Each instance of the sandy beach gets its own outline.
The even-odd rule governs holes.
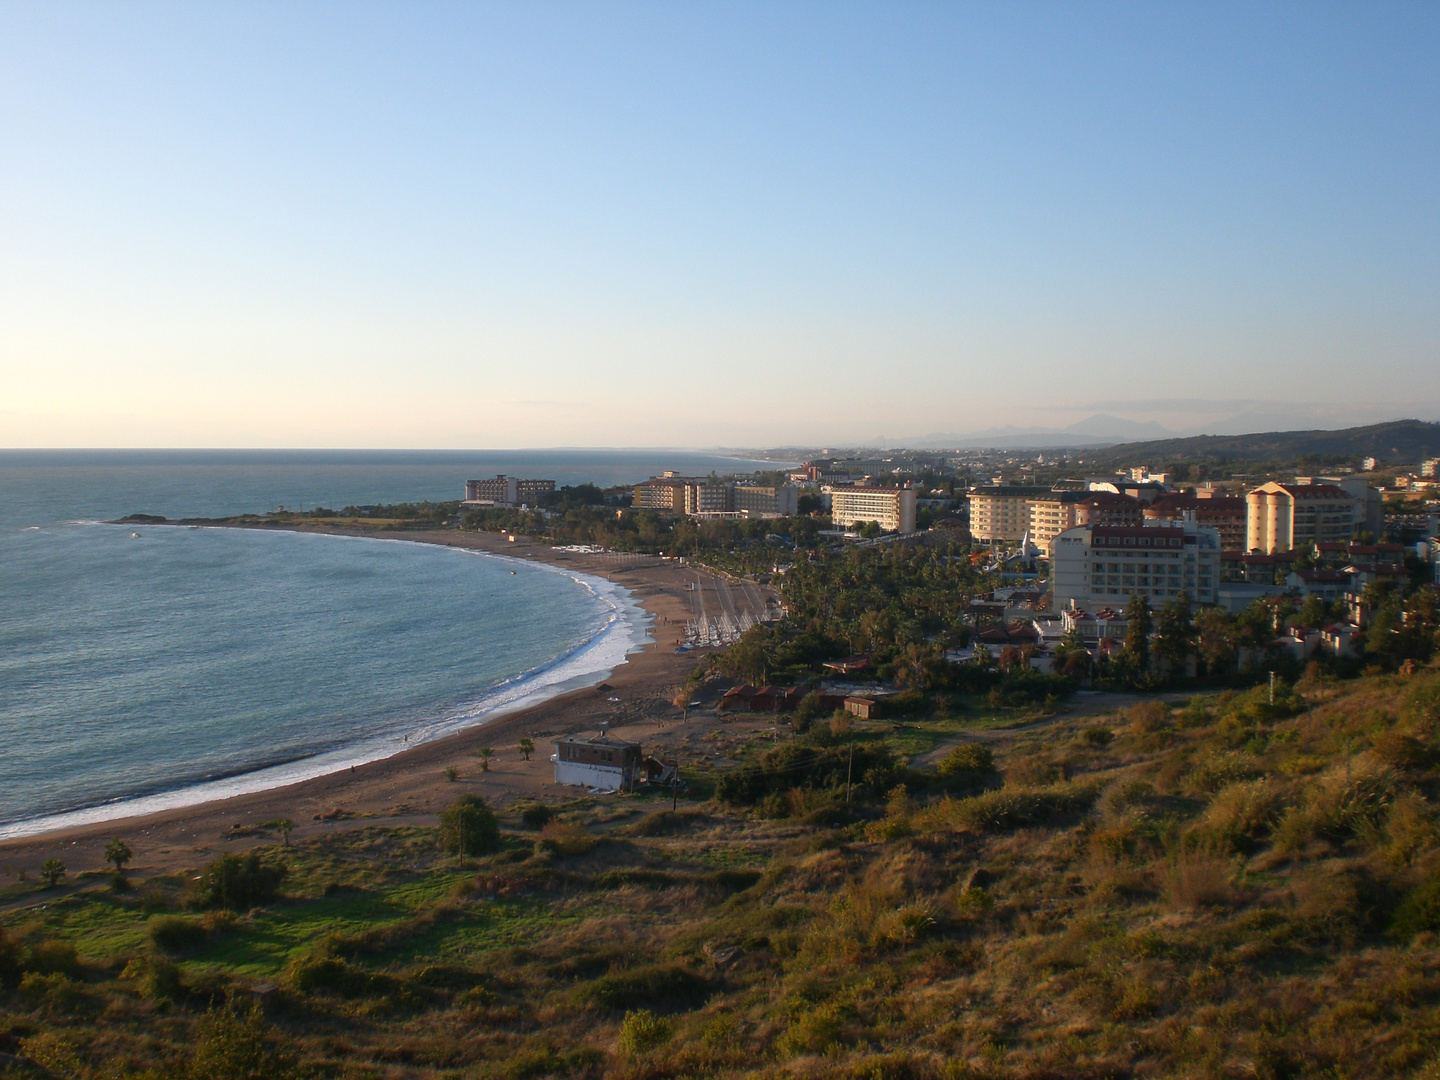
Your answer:
[[[47,858],[60,858],[71,876],[103,868],[102,849],[111,837],[122,837],[135,852],[129,872],[137,878],[198,866],[216,855],[274,841],[273,834],[247,832],[247,828],[278,818],[289,818],[295,825],[292,840],[327,832],[382,825],[433,823],[440,810],[462,792],[478,793],[501,807],[522,798],[555,801],[581,796],[581,789],[554,786],[548,738],[606,724],[615,735],[682,754],[717,722],[713,708],[694,712],[687,722],[670,702],[675,690],[700,659],[696,653],[676,653],[692,609],[694,587],[714,589],[709,575],[671,561],[562,551],[518,537],[513,543],[502,534],[443,531],[381,531],[319,527],[305,531],[367,536],[480,550],[523,560],[534,560],[606,578],[626,588],[652,618],[652,641],[605,677],[602,685],[572,691],[386,759],[296,784],[138,817],[122,818],[0,842],[0,876],[12,881],[22,872],[33,878]],[[535,754],[525,762],[516,745],[523,736],[535,741]],[[496,750],[485,773],[475,752],[482,745]],[[457,770],[457,780],[448,780],[447,767]]]

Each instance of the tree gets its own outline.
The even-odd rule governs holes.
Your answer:
[[[481,766],[482,772],[487,773],[490,761],[495,752],[493,747],[483,746],[477,750],[477,754],[481,761]]]
[[[207,865],[192,889],[191,904],[200,908],[219,908],[242,911],[271,902],[279,895],[281,885],[289,871],[283,864],[263,862],[256,852],[243,855],[224,854]]]
[[[66,874],[66,865],[61,861],[51,857],[43,863],[40,870],[41,875],[45,880],[49,888],[56,888]]]
[[[1189,597],[1182,592],[1179,596],[1163,605],[1155,621],[1155,652],[1163,662],[1167,674],[1183,674],[1186,662],[1192,650],[1195,632]]]
[[[288,847],[289,836],[293,830],[294,825],[292,820],[288,818],[280,818],[273,823],[274,827],[282,836],[282,845]]]
[[[501,843],[498,821],[482,797],[471,794],[461,796],[442,813],[440,819],[441,847],[448,853],[466,855],[484,854],[498,849]]]
[[[1233,623],[1229,615],[1222,608],[1210,607],[1199,612],[1195,618],[1197,651],[1208,675],[1214,675],[1223,671],[1235,661],[1237,642]]]
[[[522,755],[524,760],[528,762],[534,752],[534,744],[532,739],[528,737],[522,737],[518,743],[518,750]]]
[[[1132,596],[1125,610],[1127,625],[1126,637],[1120,653],[1120,657],[1125,670],[1134,677],[1144,674],[1149,668],[1149,646],[1153,622],[1150,608],[1146,597]]]
[[[129,846],[121,839],[115,838],[106,844],[103,854],[104,862],[113,865],[117,874],[123,874],[125,864],[133,859],[133,853]]]

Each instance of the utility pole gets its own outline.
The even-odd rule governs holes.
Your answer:
[[[847,770],[846,793],[845,800],[848,805],[850,801],[851,787],[851,783],[853,771],[853,750],[854,746],[852,741],[849,748],[849,753],[847,765]]]
[[[677,760],[674,772],[672,776],[672,813],[676,811],[678,807],[678,787],[679,759],[677,755]]]

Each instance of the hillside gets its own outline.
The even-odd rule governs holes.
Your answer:
[[[1206,462],[1227,463],[1252,462],[1299,462],[1302,458],[1355,461],[1369,455],[1389,463],[1417,463],[1425,457],[1440,454],[1440,423],[1409,419],[1346,429],[1259,433],[1229,436],[1199,436],[1119,444],[1087,455],[1086,462],[1128,464],[1148,461],[1159,464]]]
[[[494,852],[470,858],[441,853],[435,829],[365,827],[261,850],[264,866],[287,866],[281,897],[219,910],[213,872],[68,893],[10,885],[0,968],[0,1053],[27,1055],[60,1077],[224,1078],[305,1076],[382,1078],[777,1076],[1048,1078],[1430,1076],[1440,1049],[1440,824],[1440,671],[1333,683],[1314,675],[1294,689],[1205,696],[1174,704],[1148,699],[1104,715],[1068,716],[1025,730],[995,729],[1007,716],[943,695],[894,723],[820,724],[803,735],[720,733],[712,750],[740,764],[703,774],[678,813],[648,796],[565,802],[549,825],[511,813]]]

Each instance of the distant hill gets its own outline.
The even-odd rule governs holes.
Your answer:
[[[1440,423],[1409,419],[1344,429],[1257,433],[1241,435],[1205,435],[1119,444],[1100,451],[1093,460],[1160,464],[1203,461],[1227,462],[1292,460],[1304,457],[1358,459],[1369,455],[1391,464],[1415,463],[1429,456],[1440,455]]]

